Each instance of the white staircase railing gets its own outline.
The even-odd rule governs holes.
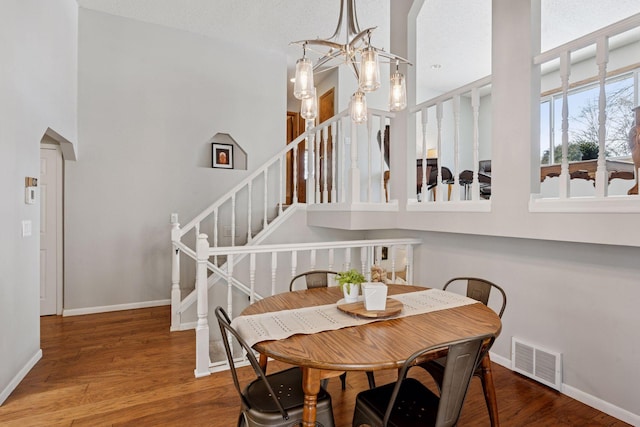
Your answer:
[[[384,138],[386,128],[395,114],[381,110],[369,109],[366,125],[355,125],[351,122],[348,109],[314,128],[307,131],[307,204],[348,203],[386,203],[389,198],[385,198],[384,172],[389,168],[385,161],[384,144],[380,143]]]
[[[491,76],[485,77],[421,103],[409,110],[416,116],[416,123],[420,123],[421,156],[418,160],[420,165],[429,165],[426,159],[436,157],[438,167],[436,182],[430,182],[426,167],[421,167],[419,176],[415,179],[418,189],[415,200],[409,200],[409,207],[415,209],[427,209],[486,210],[490,209],[489,201],[481,198],[480,187],[484,177],[479,176],[479,162],[484,159],[480,158],[480,114],[482,109],[490,110],[490,102],[482,102],[482,98],[491,93]],[[451,173],[451,177],[443,177],[443,170]],[[470,130],[461,136],[461,128]],[[429,145],[427,141],[436,141],[435,146]],[[463,180],[460,179],[462,171],[466,171]],[[430,151],[436,154],[429,155]]]
[[[391,280],[396,282],[396,276],[401,270],[407,283],[411,283],[413,276],[413,247],[423,242],[419,239],[390,239],[282,244],[236,247],[210,247],[207,234],[199,234],[197,241],[197,279],[196,284],[197,300],[196,351],[195,377],[207,376],[213,371],[226,368],[226,359],[211,363],[210,350],[211,335],[209,323],[216,320],[209,318],[209,306],[226,305],[226,310],[232,318],[247,305],[266,296],[288,291],[291,278],[301,271],[324,269],[341,271],[356,268],[370,280],[371,265],[384,263],[391,274]],[[207,279],[208,270],[218,274],[227,285],[224,298],[218,293],[219,302],[210,301],[210,290]],[[222,269],[208,261],[215,256],[227,256],[226,268]],[[382,247],[388,247],[388,260],[382,261]],[[233,260],[237,257],[243,257],[244,261],[240,265]]]
[[[172,214],[172,286],[171,291],[172,313],[171,330],[185,329],[181,316],[196,300],[195,289],[185,296],[182,294],[180,274],[181,252],[196,261],[196,237],[204,232],[211,236],[213,247],[246,245],[255,245],[266,237],[271,224],[285,214],[287,183],[287,156],[291,165],[290,188],[291,206],[299,204],[297,184],[301,174],[306,180],[306,204],[369,203],[386,203],[383,178],[384,170],[384,144],[375,143],[377,138],[384,139],[384,128],[390,123],[393,113],[370,109],[368,124],[364,126],[352,126],[347,110],[315,127],[310,127],[263,165],[200,213],[183,227],[178,223],[178,214]],[[215,254],[212,265],[222,266],[227,258]],[[214,275],[209,278],[209,287],[219,278]],[[360,192],[360,183],[366,183],[366,191]],[[306,162],[298,163],[299,156],[304,156]],[[304,164],[304,170],[298,170],[298,164]],[[305,152],[300,152],[299,146],[306,147]],[[367,162],[360,161],[361,155]]]

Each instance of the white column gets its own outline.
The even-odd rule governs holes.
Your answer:
[[[294,249],[291,253],[291,278],[292,278],[296,275],[297,269],[297,251],[295,250]]]
[[[181,299],[180,282],[180,249],[174,245],[172,248],[172,252],[171,301],[171,325],[170,330],[175,331],[180,330],[181,319],[180,310]],[[179,243],[180,241],[180,226],[177,214],[173,214],[172,217],[173,218],[171,234],[172,242]]]
[[[328,126],[325,126],[322,131],[323,135],[323,144],[322,169],[323,173],[322,194],[322,202],[326,204],[328,201],[328,195],[329,197],[328,188],[327,174],[328,168],[328,159],[327,159],[329,135],[328,130],[329,132]]]
[[[568,98],[570,67],[570,51],[565,51],[560,57],[560,75],[562,86],[562,153],[561,172],[559,178],[559,195],[560,199],[565,199],[570,197],[570,179],[568,161],[568,145],[569,141],[568,130]]]
[[[219,217],[218,212],[218,208],[215,208],[213,212],[214,219],[213,240],[214,238],[213,244],[213,248],[218,247],[218,221]],[[218,257],[216,254],[214,257],[214,264],[218,266]]]
[[[371,113],[368,113],[368,119],[366,124],[367,138],[366,136],[367,158],[367,178],[366,182],[367,188],[367,202],[370,203],[372,202],[372,185],[373,187],[372,179],[373,175],[372,170],[372,147],[373,143],[372,132],[372,125],[373,117]]]
[[[263,192],[264,196],[263,209],[263,229],[266,229],[268,225],[268,172],[268,168],[265,168],[264,173],[264,185]],[[250,219],[249,222],[250,224]]]
[[[233,193],[231,197],[231,246],[235,246],[236,224],[236,193]]]
[[[368,261],[370,257],[368,255],[369,247],[362,247],[361,246],[360,251],[361,271],[363,275],[368,279],[366,280],[370,280],[370,268],[368,268]]]
[[[333,270],[334,260],[334,250],[332,247],[328,252],[328,270]]]
[[[305,141],[307,157],[306,162],[307,177],[306,182],[306,201],[307,205],[319,202],[315,198],[315,181],[317,173],[317,170],[315,166],[315,153],[314,149],[315,143],[315,132],[310,131],[313,125],[313,121],[306,121],[307,131],[307,136]]]
[[[210,363],[209,348],[208,304],[207,264],[209,253],[209,246],[206,234],[199,234],[196,243],[196,253],[197,257],[196,274],[197,310],[196,339],[196,367],[194,372],[196,378],[210,375],[209,368]]]
[[[606,197],[608,192],[608,174],[606,166],[606,154],[605,150],[606,134],[606,98],[605,83],[607,70],[608,56],[609,51],[608,46],[608,38],[602,35],[597,42],[597,48],[596,59],[598,67],[598,72],[600,89],[599,96],[599,112],[598,116],[599,124],[598,132],[599,142],[599,149],[596,174],[596,182],[595,195],[598,197]]]
[[[293,165],[292,182],[293,180],[292,193],[293,191],[292,198],[292,204],[296,204],[298,201],[298,189],[297,185],[298,181],[298,175],[301,171],[298,171],[298,155],[299,157],[298,148],[298,144],[294,144],[292,157]],[[307,141],[308,137],[304,140]]]
[[[406,244],[406,282],[409,284],[413,284],[413,245],[408,244],[407,246]]]
[[[256,254],[251,252],[250,257],[250,267],[249,271],[250,287],[250,292],[249,299],[251,305],[255,302],[255,283],[256,261]]]
[[[247,243],[251,242],[252,238],[251,224],[252,210],[252,181],[249,181],[247,185],[248,196],[247,205]],[[266,192],[265,194],[265,199],[266,197]]]
[[[425,106],[421,111],[422,137],[422,170],[420,198],[420,202],[425,202],[428,197],[427,164],[427,134],[428,114],[428,110]]]
[[[315,166],[314,171],[315,195],[315,203],[322,203],[320,183],[321,183],[320,175],[321,167],[321,132],[318,130],[314,131],[315,136],[314,153]]]
[[[350,184],[350,192],[351,190],[350,201],[352,203],[356,203],[360,202],[360,172],[358,166],[358,146],[357,129],[357,125],[351,122],[351,139],[350,137],[351,147]]]
[[[331,126],[331,139],[332,143],[331,148],[331,185],[331,203],[338,203],[337,197],[336,180],[337,169],[336,171],[336,145],[338,144],[337,133],[338,121],[335,121]]]
[[[476,201],[479,200],[479,187],[480,189],[478,172],[479,166],[479,108],[480,104],[479,97],[479,88],[473,87],[471,94],[471,99],[473,119],[473,172],[472,195],[472,200]]]
[[[278,208],[278,215],[281,215],[283,212],[283,205],[285,202],[283,195],[283,190],[286,185],[283,178],[284,172],[284,162],[286,158],[286,152],[279,160],[279,194],[278,201],[279,199]]]
[[[385,163],[384,159],[385,155],[385,146],[384,142],[385,126],[385,120],[383,116],[380,116],[379,124],[380,142],[380,160],[379,164],[380,174],[379,186],[380,198],[382,204],[387,202],[385,191],[384,174],[385,176]],[[387,193],[389,192],[389,188],[387,186]],[[390,183],[387,184],[390,185]]]
[[[438,102],[436,106],[437,134],[437,170],[436,197],[436,202],[442,202],[443,200],[444,187],[442,183],[442,166],[443,161],[442,148],[442,127],[443,109],[442,102]]]
[[[346,184],[347,180],[347,174],[346,170],[347,164],[346,160],[347,146],[351,147],[350,146],[350,138],[345,136],[344,125],[343,120],[341,120],[340,123],[341,132],[340,133],[342,142],[340,145],[340,165],[339,169],[340,173],[340,177],[339,181],[340,185],[340,202],[345,203],[347,199],[347,188]]]
[[[396,247],[397,246],[393,245],[389,248],[391,253],[387,255],[390,256],[391,262],[392,279],[395,283],[396,273],[395,274],[396,257]]]
[[[277,275],[277,252],[272,252],[271,263],[271,295],[275,294]]]
[[[227,282],[227,312],[232,319],[233,317],[233,284],[234,262],[234,254],[229,254],[227,258],[226,266],[227,270],[226,278]]]
[[[459,165],[459,137],[460,115],[460,95],[454,95],[453,100],[454,130],[454,162],[452,178],[453,183],[448,185],[447,187],[452,186],[453,190],[453,201],[460,201],[460,191],[458,183],[460,170]],[[447,192],[448,194],[448,187]]]

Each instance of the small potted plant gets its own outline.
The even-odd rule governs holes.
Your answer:
[[[343,291],[345,302],[348,303],[356,302],[360,291],[360,285],[366,280],[363,274],[354,269],[350,269],[352,270],[340,272],[336,275],[336,279],[338,283]]]

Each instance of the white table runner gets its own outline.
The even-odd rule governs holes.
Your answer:
[[[369,318],[359,318],[339,310],[336,303],[332,304],[243,316],[233,319],[232,325],[250,346],[262,341],[283,339],[296,334],[311,334],[319,332],[344,328],[389,319]],[[399,301],[403,304],[402,312],[393,318],[404,317],[477,303],[478,301],[461,295],[436,289],[429,289],[424,291],[412,292],[389,296]]]

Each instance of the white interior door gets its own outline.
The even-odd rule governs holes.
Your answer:
[[[41,215],[40,228],[40,301],[41,315],[62,314],[62,157],[59,146],[42,144],[41,149],[40,178],[39,182]]]

